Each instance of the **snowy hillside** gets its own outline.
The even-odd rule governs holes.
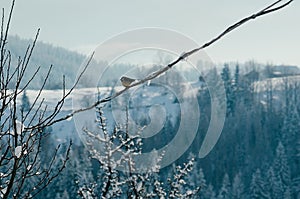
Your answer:
[[[198,83],[194,83],[191,88],[188,84],[182,86],[182,90],[175,91],[168,87],[155,84],[149,86],[145,85],[131,90],[108,103],[103,107],[109,128],[111,129],[115,123],[119,125],[124,125],[126,120],[126,106],[128,107],[130,123],[130,127],[133,132],[139,131],[138,129],[143,128],[143,137],[151,137],[163,130],[166,124],[176,127],[177,123],[184,117],[190,117],[185,120],[193,121],[200,116],[191,113],[187,114],[189,110],[194,110],[197,103],[192,103],[190,99],[194,99],[199,89],[194,86]],[[82,136],[82,129],[87,128],[91,130],[98,130],[97,126],[95,122],[96,116],[95,109],[93,109],[79,114],[69,120],[55,124],[52,128],[52,135],[58,142],[64,142],[71,138],[77,145],[80,141],[78,134]],[[61,111],[56,118],[62,117],[78,109],[91,106],[97,99],[98,92],[102,96],[107,96],[111,94],[112,90],[106,87],[101,88],[89,88],[75,89],[71,95],[66,99]],[[63,94],[62,90],[44,90],[41,94],[39,101],[44,100],[43,107],[47,106],[48,112],[51,112]],[[27,90],[26,94],[31,105],[40,91],[35,90]],[[20,107],[22,103],[21,96],[17,101]],[[115,87],[113,92],[123,89],[121,87]],[[186,127],[188,130],[189,126],[196,126],[192,124]]]

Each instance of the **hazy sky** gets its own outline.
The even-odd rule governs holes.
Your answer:
[[[120,1],[112,0],[108,1],[98,0],[17,0],[10,33],[19,35],[24,38],[33,38],[38,27],[42,28],[39,40],[56,45],[85,52],[92,51],[96,45],[122,32],[138,28],[149,27],[156,27],[169,29],[177,31],[193,39],[200,45],[216,36],[229,25],[244,17],[261,9],[274,1],[271,0],[189,0],[185,1],[173,0],[153,0],[149,1],[135,0]],[[246,24],[228,35],[214,45],[209,47],[206,51],[213,61],[218,62],[255,60],[264,63],[300,65],[300,2],[296,0],[292,4],[280,11],[266,16]],[[8,11],[11,0],[0,0],[0,7],[4,7]]]

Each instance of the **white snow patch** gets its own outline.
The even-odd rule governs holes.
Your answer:
[[[18,158],[20,158],[22,153],[22,146],[17,146],[15,149],[15,156]]]
[[[0,198],[4,198],[3,197],[7,190],[7,187],[6,187],[0,190]]]
[[[25,127],[20,121],[16,120],[16,127],[17,135],[22,135],[20,134],[24,131]],[[10,132],[11,135],[15,135],[15,133],[13,129],[11,129]]]
[[[30,165],[27,166],[27,170],[29,171],[32,167],[31,163]]]

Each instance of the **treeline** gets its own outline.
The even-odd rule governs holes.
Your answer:
[[[88,56],[80,54],[74,51],[71,51],[61,47],[54,46],[43,42],[37,41],[36,45],[29,63],[28,69],[24,75],[23,83],[29,81],[38,68],[40,67],[39,71],[26,89],[40,89],[45,79],[51,65],[53,67],[49,76],[49,81],[45,84],[45,89],[51,90],[62,89],[63,87],[63,81],[65,81],[65,86],[67,89],[72,87],[76,79],[81,72],[86,63],[89,58]],[[103,86],[107,86],[109,87],[116,83],[120,79],[116,79],[115,76],[104,74],[100,71],[107,67],[110,67],[121,75],[126,73],[127,71],[135,66],[128,64],[119,63],[108,66],[107,62],[93,59],[90,64],[84,75],[81,79],[77,87],[90,87]],[[17,65],[18,56],[27,50],[29,44],[32,45],[32,40],[27,39],[23,39],[16,35],[14,36],[9,36],[8,41],[9,41],[7,47],[12,56],[12,69],[15,69]],[[10,84],[9,87],[13,89],[15,85]]]

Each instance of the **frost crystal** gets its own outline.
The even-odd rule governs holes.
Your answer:
[[[6,187],[2,189],[0,189],[0,198],[4,198],[3,197],[7,190],[7,187]]]
[[[24,131],[25,127],[20,121],[16,120],[16,127],[17,135],[22,135],[20,134]],[[12,129],[11,131],[10,129],[10,134],[13,135],[15,135],[14,129]]]
[[[15,155],[17,158],[21,158],[20,157],[22,153],[22,146],[17,146],[15,149]]]
[[[27,170],[30,170],[32,167],[32,165],[28,165],[27,168]]]

